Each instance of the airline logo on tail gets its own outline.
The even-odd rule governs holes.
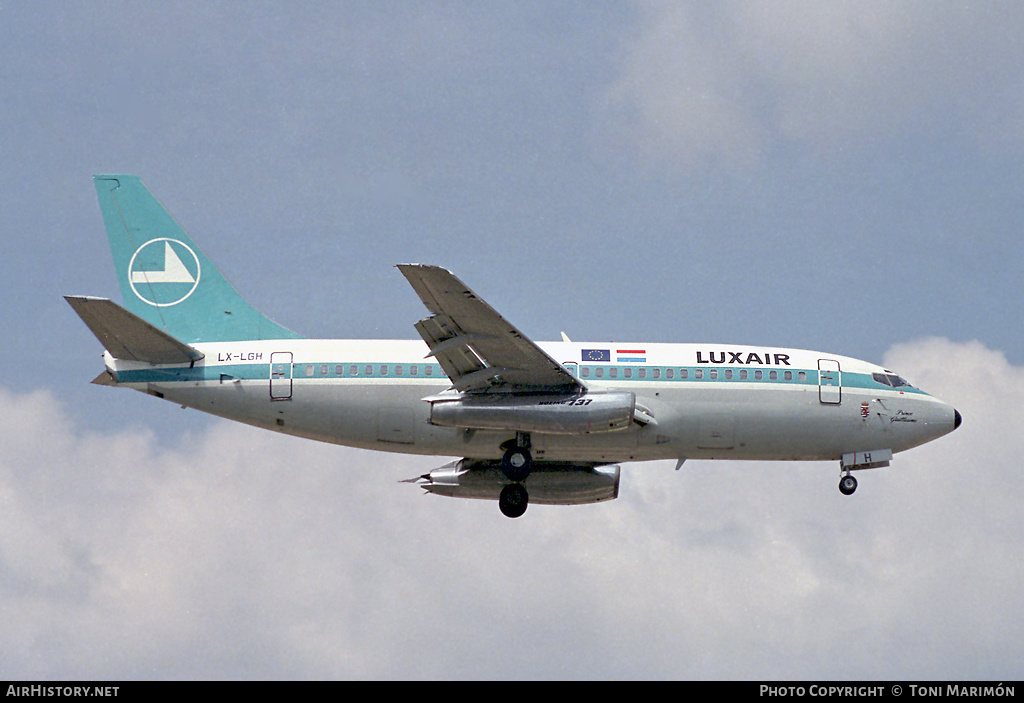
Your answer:
[[[131,258],[128,268],[128,279],[133,292],[145,303],[158,307],[165,307],[175,305],[185,300],[195,291],[200,279],[200,265],[198,257],[192,249],[181,241],[169,238],[159,238],[148,241],[138,248]]]

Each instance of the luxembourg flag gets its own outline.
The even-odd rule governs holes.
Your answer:
[[[646,363],[646,351],[643,349],[616,349],[617,359],[617,363]]]

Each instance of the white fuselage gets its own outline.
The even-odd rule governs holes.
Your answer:
[[[551,342],[538,345],[595,391],[628,391],[655,421],[644,426],[634,423],[625,429],[585,434],[532,434],[533,455],[536,460],[604,463],[664,459],[835,460],[845,453],[887,449],[898,453],[954,430],[954,408],[911,386],[892,387],[876,379],[890,373],[878,366],[850,358],[802,350],[710,344],[627,344]],[[117,383],[209,413],[280,432],[348,446],[394,452],[488,459],[501,458],[501,444],[515,435],[507,431],[471,430],[431,425],[429,397],[445,393],[452,384],[421,341],[339,340],[287,340],[193,344],[205,357],[194,364],[158,365],[105,358]]]

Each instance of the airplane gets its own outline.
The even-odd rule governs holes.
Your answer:
[[[839,491],[850,496],[858,486],[852,471],[888,466],[893,455],[950,433],[963,422],[960,413],[888,369],[846,356],[770,346],[711,344],[573,342],[563,333],[559,342],[534,343],[448,270],[434,265],[400,263],[397,267],[430,313],[414,325],[422,340],[324,340],[304,338],[271,320],[249,305],[135,175],[96,175],[94,182],[125,305],[101,297],[64,296],[103,346],[105,368],[93,383],[126,387],[194,409],[282,433],[351,447],[401,453],[459,458],[409,481],[436,495],[497,501],[504,516],[523,516],[529,503],[567,505],[604,502],[618,497],[621,463],[657,460],[716,460],[839,461]]]

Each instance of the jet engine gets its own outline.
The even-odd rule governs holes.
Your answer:
[[[627,392],[609,392],[572,395],[513,395],[505,397],[498,395],[473,395],[431,398],[430,424],[449,427],[572,435],[619,430],[628,427],[633,418],[636,405],[635,394]]]
[[[620,471],[619,465],[580,465],[558,462],[535,462],[528,478],[523,483],[513,483],[508,480],[497,462],[463,459],[446,465],[409,481],[418,484],[428,492],[452,497],[491,500],[498,500],[503,513],[510,517],[517,517],[525,511],[527,502],[554,505],[578,505],[614,500],[618,494]],[[515,505],[512,509],[507,504],[511,497]]]

